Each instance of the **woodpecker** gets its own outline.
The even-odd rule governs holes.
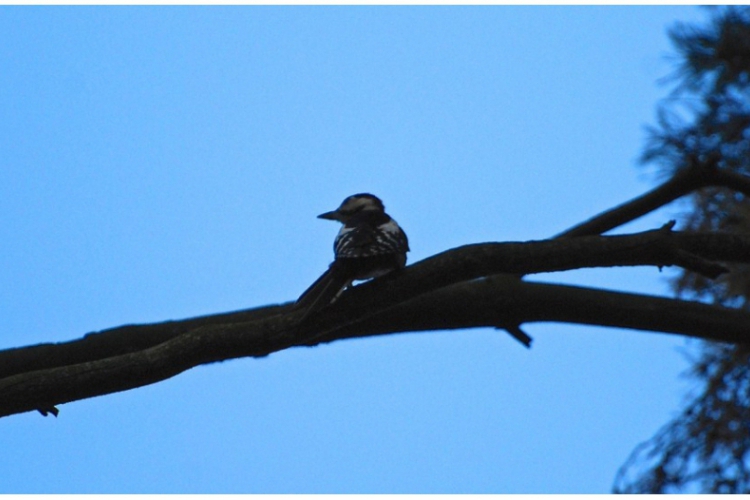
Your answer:
[[[336,210],[321,214],[317,218],[338,221],[344,224],[333,242],[335,259],[326,272],[311,285],[297,300],[297,307],[308,309],[306,315],[329,305],[338,298],[339,294],[356,280],[365,280],[379,277],[404,267],[406,263],[406,254],[409,250],[407,236],[398,224],[385,212],[385,208],[381,200],[372,194],[362,193],[347,197]]]

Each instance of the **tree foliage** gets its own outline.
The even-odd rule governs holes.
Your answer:
[[[679,56],[678,69],[672,78],[678,83],[671,96],[659,109],[659,125],[653,129],[643,156],[644,162],[658,164],[662,172],[671,175],[700,166],[718,169],[730,175],[750,175],[750,7],[729,7],[712,10],[707,26],[677,25],[669,34]],[[750,493],[750,350],[747,346],[701,342],[689,373],[697,387],[680,414],[665,426],[650,440],[640,445],[619,472],[614,491],[660,493],[681,492]],[[693,231],[718,231],[745,235],[750,234],[750,200],[746,194],[722,185],[693,192],[683,221],[687,229]],[[727,263],[729,271],[716,279],[708,279],[688,270],[681,272],[672,283],[678,295],[750,311],[750,267],[745,263]]]

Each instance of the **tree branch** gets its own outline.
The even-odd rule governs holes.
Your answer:
[[[644,194],[598,215],[559,234],[557,238],[565,238],[600,234],[638,218],[700,188],[712,186],[723,186],[750,196],[750,178],[724,169],[717,168],[714,160],[707,164],[699,164],[678,172],[667,181]]]
[[[750,238],[732,234],[708,234],[671,232],[667,227],[659,230],[627,235],[538,241],[522,243],[489,243],[463,246],[441,253],[412,265],[402,272],[357,286],[345,293],[338,302],[353,304],[352,317],[360,317],[374,311],[377,304],[388,307],[451,284],[501,273],[526,274],[567,270],[588,267],[651,265],[659,266],[678,265],[713,276],[722,271],[722,267],[712,261],[750,262]],[[252,322],[288,312],[288,306],[270,306],[260,308],[183,320],[144,325],[127,325],[87,335],[82,339],[56,344],[43,344],[0,351],[0,379],[19,373],[87,362],[137,352],[157,345],[201,327]],[[339,324],[346,322],[347,318],[343,315],[334,319]]]
[[[517,325],[535,322],[559,322],[596,325],[676,334],[737,344],[750,343],[750,313],[741,310],[675,299],[570,286],[527,282],[508,275],[496,275],[485,279],[460,283],[423,295],[359,322],[332,331],[309,345],[348,338],[403,332],[493,326],[504,329]]]
[[[643,215],[701,187],[719,185],[750,195],[750,178],[716,168],[715,162],[696,163],[647,193],[568,230],[552,240],[517,243],[485,243],[455,248],[414,264],[403,271],[350,289],[331,307],[310,319],[288,304],[147,325],[127,325],[87,335],[82,339],[58,344],[44,344],[0,351],[0,416],[37,409],[57,415],[56,404],[134,388],[169,378],[194,366],[244,356],[261,356],[297,345],[315,345],[340,339],[399,332],[491,326],[502,328],[529,348],[532,339],[519,328],[522,323],[537,321],[558,321],[659,331],[735,343],[747,342],[750,315],[729,309],[654,297],[521,282],[521,275],[593,267],[648,265],[676,265],[713,279],[728,270],[718,262],[750,262],[750,238],[732,234],[674,233],[674,221],[661,229],[630,235],[602,237],[589,235],[599,234]]]
[[[670,299],[565,286],[523,282],[514,276],[499,275],[484,279],[460,283],[425,294],[359,321],[355,319],[342,327],[330,329],[324,338],[311,341],[321,324],[325,324],[338,313],[351,311],[353,304],[336,304],[323,316],[323,322],[302,327],[296,323],[304,312],[286,308],[291,312],[244,323],[203,326],[153,347],[141,351],[79,364],[23,373],[0,380],[0,416],[52,407],[57,404],[130,389],[164,380],[198,365],[247,356],[259,357],[294,346],[311,345],[343,339],[406,332],[493,326],[503,328],[528,322],[551,321],[601,325],[680,334],[729,342],[747,342],[750,338],[750,313],[721,307]]]

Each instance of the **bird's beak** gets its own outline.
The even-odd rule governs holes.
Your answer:
[[[337,211],[332,211],[321,214],[317,216],[317,218],[324,219],[328,220],[341,221],[341,217],[340,213],[336,210]]]

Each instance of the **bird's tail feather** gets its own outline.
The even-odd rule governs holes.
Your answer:
[[[318,278],[298,299],[295,307],[307,310],[305,317],[311,313],[319,310],[333,302],[340,292],[351,283],[351,279],[344,266],[338,265],[335,261],[325,273]]]

